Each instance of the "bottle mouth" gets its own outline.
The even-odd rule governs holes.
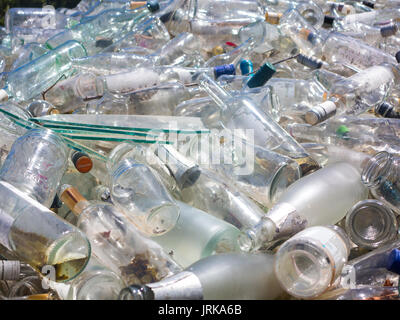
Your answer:
[[[378,153],[367,162],[362,171],[361,175],[361,179],[364,184],[370,188],[373,188],[377,186],[388,176],[393,158],[393,155],[385,151],[383,151]]]
[[[68,282],[77,277],[85,268],[89,261],[91,253],[91,245],[88,239],[83,234],[74,232],[74,233],[66,235],[54,241],[52,245],[49,248],[47,256],[47,265],[54,267],[54,274],[55,279],[50,279],[57,282]]]
[[[254,231],[250,229],[249,229],[239,234],[238,239],[238,244],[241,251],[246,252],[251,252],[256,246],[256,235]]]
[[[291,295],[298,298],[310,298],[318,296],[328,288],[333,278],[332,268],[329,257],[314,244],[311,242],[293,242],[286,245],[285,244],[280,248],[276,256],[274,268],[276,276],[282,287]]]
[[[123,289],[120,293],[118,299],[121,300],[154,300],[154,294],[150,287],[149,287],[145,285],[132,285],[128,287]]]
[[[300,168],[296,161],[290,163],[286,163],[279,168],[276,172],[272,180],[269,195],[270,202],[273,204],[277,202],[280,197],[284,192],[287,188],[287,187],[300,178]]]
[[[345,225],[346,231],[352,241],[357,245],[363,248],[374,249],[393,240],[397,234],[397,222],[396,217],[392,211],[381,202],[377,200],[365,200],[358,203],[352,207],[346,217],[346,221]]]
[[[164,234],[171,230],[176,224],[179,218],[180,214],[180,208],[176,205],[171,203],[171,204],[166,203],[158,207],[152,209],[146,220],[147,223],[151,230],[151,234],[156,236]]]

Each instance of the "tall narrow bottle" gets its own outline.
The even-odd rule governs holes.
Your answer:
[[[200,79],[200,85],[209,95],[221,109],[221,121],[223,126],[233,131],[236,129],[242,129],[244,133],[246,129],[252,129],[254,133],[254,144],[270,150],[290,157],[299,163],[303,175],[308,172],[317,169],[318,165],[296,141],[277,123],[266,113],[259,109],[257,105],[248,97],[244,95],[233,96],[225,90],[217,83],[204,73]]]
[[[63,77],[69,77],[73,71],[71,67],[73,59],[82,57],[87,55],[85,48],[76,41],[67,41],[56,48],[37,58],[15,70],[9,73],[7,77],[6,86],[0,90],[0,101],[11,99],[20,100],[28,100],[39,95],[54,84]]]

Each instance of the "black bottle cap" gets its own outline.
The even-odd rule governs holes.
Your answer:
[[[93,167],[93,163],[91,159],[88,155],[84,153],[79,151],[76,151],[72,154],[71,159],[76,169],[81,173],[85,173],[89,172],[92,168]]]
[[[327,28],[331,28],[332,27],[335,20],[335,18],[334,17],[325,15],[324,18],[323,26]]]
[[[53,200],[53,202],[50,207],[51,208],[57,208],[57,209],[62,207],[63,203],[62,202],[58,196],[57,194],[56,194]]]
[[[159,2],[154,0],[151,0],[147,1],[147,8],[148,8],[150,12],[155,12],[159,10],[160,8]]]
[[[400,63],[400,51],[398,51],[395,55],[395,56],[397,63]]]
[[[362,1],[362,4],[373,9],[374,9],[374,3],[369,1]]]
[[[162,15],[159,19],[164,23],[166,23],[171,20],[173,13],[173,11],[169,12],[168,12]]]

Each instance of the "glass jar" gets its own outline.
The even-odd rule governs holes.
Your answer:
[[[32,129],[15,141],[3,165],[0,170],[0,179],[9,183],[40,203],[49,208],[51,205],[56,194],[57,188],[68,165],[68,148],[61,138],[51,130],[45,129]]]

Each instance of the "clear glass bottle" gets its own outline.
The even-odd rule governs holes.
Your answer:
[[[104,88],[103,91],[107,91],[114,94],[120,94],[132,92],[136,90],[149,88],[169,82],[180,82],[187,85],[200,82],[200,77],[204,72],[215,79],[224,74],[235,74],[235,66],[230,64],[213,67],[201,68],[188,68],[164,66],[156,66],[151,68],[147,67],[140,67],[127,72],[126,72],[99,77],[96,84],[97,88]]]
[[[121,291],[119,300],[214,300],[223,299],[236,300],[251,299],[255,300],[270,299],[278,299],[283,293],[273,272],[273,266],[274,256],[270,254],[237,254],[221,254],[210,256],[200,260],[184,270],[184,271],[157,283],[151,283],[144,286],[130,286]]]
[[[300,178],[300,169],[298,163],[289,158],[252,144],[238,137],[234,137],[232,133],[225,132],[224,134],[216,133],[208,135],[196,136],[189,142],[187,155],[202,166],[218,172],[224,176],[227,180],[232,182],[246,195],[265,207],[269,208],[276,202],[279,197],[289,185]],[[178,148],[184,148],[186,143]]]
[[[279,19],[288,9],[295,8],[307,22],[311,24],[315,28],[319,29],[323,25],[324,19],[324,13],[322,9],[318,4],[313,1],[305,0],[261,0],[262,4],[264,5],[264,9],[267,10],[266,14],[266,18],[268,18],[268,14],[271,14],[270,9],[274,14],[274,11],[280,13],[277,18]],[[274,22],[273,20],[270,22]]]
[[[136,54],[132,54],[128,52],[106,52],[82,58],[74,59],[72,63],[74,68],[79,72],[86,72],[93,73],[97,75],[106,75],[116,73],[122,73],[128,69],[132,69],[142,65],[152,66],[153,62],[148,56],[140,55]]]
[[[148,1],[146,5],[133,10],[111,9],[106,10],[94,16],[82,19],[79,23],[47,40],[46,44],[50,49],[54,49],[69,40],[76,40],[84,47],[89,55],[101,52],[105,48],[109,46],[129,32],[131,28],[147,19],[151,13],[159,10],[159,4],[155,1]]]
[[[275,274],[283,289],[293,296],[299,298],[307,299],[315,297],[321,294],[329,288],[340,274],[341,271],[346,262],[350,252],[350,243],[345,231],[336,226],[314,226],[306,229],[298,233],[283,244],[277,251],[275,261]]]
[[[69,77],[72,71],[71,69],[72,59],[86,56],[86,51],[77,41],[68,41],[67,42],[39,57],[11,72],[7,76],[6,86],[0,90],[0,101],[11,99],[20,100],[28,100],[39,95],[63,77]],[[30,84],[28,87],[26,83]]]
[[[387,64],[374,66],[361,71],[350,77],[342,80],[335,83],[330,90],[328,100],[319,104],[306,113],[305,118],[308,123],[314,125],[321,122],[334,115],[346,114],[357,115],[362,113],[369,109],[374,107],[382,102],[390,90],[393,85],[398,83],[400,79],[400,75],[399,71],[395,65]]]
[[[365,200],[357,203],[350,209],[346,216],[346,231],[353,243],[363,248],[374,249],[397,239],[398,235],[398,225],[396,217],[390,208],[378,200]]]
[[[169,41],[162,47],[147,57],[151,58],[153,60],[155,65],[177,65],[187,67],[199,67],[204,65],[205,61],[201,54],[201,48],[198,40],[192,33],[184,32],[179,34]]]
[[[60,197],[65,204],[79,217],[77,225],[87,235],[91,242],[93,252],[102,264],[110,269],[120,276],[127,283],[142,284],[160,280],[181,270],[180,266],[155,242],[143,236],[135,227],[129,219],[110,203],[95,201],[88,201],[74,188],[65,184],[60,191]]]
[[[115,273],[101,264],[99,260],[93,255],[92,255],[87,266],[81,274],[72,281],[66,284],[64,283],[56,283],[52,281],[44,281],[51,288],[56,291],[62,300],[117,300],[119,293],[124,287],[125,285],[122,279]]]
[[[5,15],[5,26],[7,31],[10,32],[16,27],[29,28],[54,29],[61,29],[65,27],[66,23],[66,17],[63,15],[57,12],[53,6],[48,6],[48,5],[41,8],[22,8],[14,7],[8,9]]]
[[[171,39],[170,35],[164,24],[163,24],[159,18],[155,17],[152,17],[139,23],[130,31],[121,37],[116,39],[111,45],[105,46],[102,52],[118,52],[127,48],[131,48],[137,46],[153,51],[159,50],[163,46]]]
[[[272,244],[274,241],[284,239],[308,227],[320,225],[328,225],[335,224],[345,217],[348,210],[356,203],[367,198],[368,192],[367,188],[361,183],[360,172],[350,164],[343,162],[339,162],[327,166],[295,182],[289,186],[277,202],[254,228],[247,231],[245,236],[241,237],[241,246],[243,250],[255,250],[264,245]]]
[[[39,203],[6,182],[0,181],[0,193],[2,198],[8,200],[0,202],[0,215],[1,225],[0,240],[1,244],[16,254],[18,258],[29,263],[33,267],[41,273],[43,266],[51,266],[55,268],[55,273],[56,281],[68,281],[74,278],[85,268],[91,253],[91,247],[89,241],[83,233],[72,225],[66,222],[57,216],[51,211]]]
[[[181,201],[215,216],[220,219],[232,224],[240,230],[251,227],[258,223],[264,213],[255,203],[246,196],[236,187],[228,184],[225,178],[219,174],[201,167],[196,162],[180,153],[170,145],[159,145],[156,151],[157,156],[162,160],[176,181],[179,188]]]
[[[46,207],[50,206],[56,194],[59,183],[68,166],[68,148],[61,138],[55,133],[48,129],[32,129],[15,141],[3,165],[0,170],[0,180],[5,181],[11,184]]]
[[[239,251],[239,247],[237,241],[240,232],[236,227],[205,212],[177,200],[180,210],[180,216],[174,228],[165,234],[150,238],[163,247],[166,252],[171,252],[175,261],[185,268],[199,260],[213,254],[218,254],[226,252],[232,252]]]
[[[217,83],[204,73],[199,80],[201,88],[209,94],[209,95],[221,109],[221,122],[225,128],[232,130],[241,129],[245,133],[247,128],[254,130],[254,144],[264,148],[287,156],[295,160],[300,166],[303,175],[317,169],[318,165],[296,141],[277,123],[265,112],[263,112],[247,95],[241,95],[233,96],[225,90]]]
[[[152,235],[160,235],[170,230],[175,226],[180,214],[180,210],[176,203],[167,190],[157,172],[145,164],[137,161],[133,158],[117,159],[118,155],[111,156],[107,165],[110,176],[110,186],[111,198],[114,204],[134,221],[145,234]]]
[[[366,285],[382,287],[387,282],[398,282],[399,274],[389,271],[392,261],[390,260],[390,256],[393,250],[400,247],[400,241],[398,239],[390,243],[385,244],[369,252],[347,262],[343,268],[340,277],[335,285],[338,288],[349,288],[351,289],[361,287]]]
[[[399,157],[384,151],[382,151],[373,156],[365,166],[361,177],[364,184],[369,187],[375,198],[378,199],[389,206],[393,210],[397,213],[400,213],[400,192],[398,184],[399,182],[399,171],[400,159]]]

